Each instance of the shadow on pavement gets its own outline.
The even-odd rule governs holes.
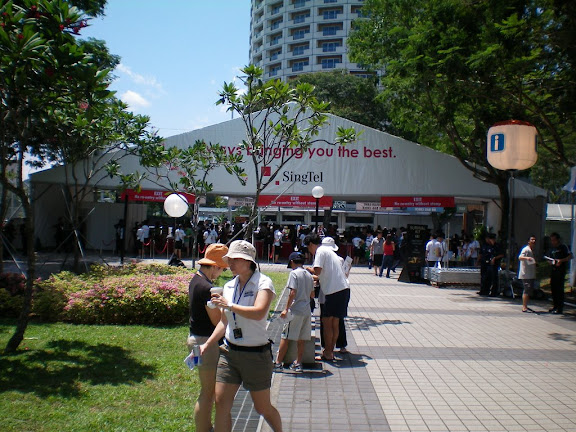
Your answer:
[[[346,321],[347,325],[353,330],[369,330],[370,327],[374,327],[384,325],[396,325],[411,324],[411,322],[399,320],[375,320],[371,318],[364,317],[358,316],[347,316]]]
[[[337,361],[327,363],[332,366],[338,368],[353,368],[366,367],[367,365],[366,360],[373,360],[370,356],[358,353],[348,353],[337,356]]]
[[[548,336],[552,339],[558,341],[562,341],[571,343],[572,345],[576,345],[576,338],[575,336],[571,334],[551,333]]]
[[[0,358],[0,393],[8,391],[16,391],[24,393],[33,393],[41,397],[56,395],[67,398],[75,398],[81,396],[82,389],[89,385],[110,385],[133,384],[141,382],[154,376],[156,371],[155,367],[141,363],[130,356],[130,352],[119,346],[104,344],[93,345],[78,341],[56,340],[49,343],[45,349],[23,352],[13,355],[7,355]]]

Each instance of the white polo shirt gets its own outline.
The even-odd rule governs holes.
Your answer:
[[[266,330],[267,318],[267,313],[262,320],[256,320],[248,319],[224,309],[228,323],[225,334],[226,339],[234,344],[242,346],[259,346],[267,344],[269,338]],[[245,285],[241,287],[238,276],[224,285],[223,294],[229,304],[234,303],[243,306],[253,306],[259,292],[265,290],[270,290],[275,295],[273,284],[270,278],[256,271]],[[242,330],[242,339],[235,339],[233,330],[237,327]]]

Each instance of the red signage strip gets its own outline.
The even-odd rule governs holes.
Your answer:
[[[270,206],[275,207],[287,207],[310,208],[316,208],[316,199],[311,196],[295,196],[291,195],[285,196],[281,196],[277,198],[273,195],[260,195],[258,201],[258,207],[266,207]],[[319,207],[324,208],[331,208],[333,203],[333,197],[325,196],[319,199]]]
[[[380,203],[381,207],[398,207],[403,208],[420,207],[418,208],[427,207],[446,207],[451,208],[455,207],[455,197],[432,197],[424,196],[420,197],[408,196],[383,196]]]
[[[139,192],[133,189],[126,189],[121,195],[121,199],[124,200],[127,194],[129,202],[130,201],[164,202],[167,196],[168,196],[175,192],[170,191],[156,190],[140,190]],[[189,204],[195,203],[195,196],[196,195],[182,192],[177,192],[181,195],[185,196]]]

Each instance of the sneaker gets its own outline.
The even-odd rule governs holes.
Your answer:
[[[282,363],[274,363],[273,371],[276,372],[282,372],[284,368]]]
[[[296,372],[303,372],[302,365],[295,362],[291,364],[289,368],[293,371]]]

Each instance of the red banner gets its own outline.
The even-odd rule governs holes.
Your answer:
[[[383,196],[380,203],[381,207],[398,207],[402,208],[419,207],[446,207],[451,208],[455,207],[455,197],[429,197],[425,196],[421,197],[407,196]]]
[[[286,207],[309,208],[316,208],[316,199],[311,196],[292,196],[294,195],[281,196],[277,198],[273,195],[260,195],[258,202],[258,207],[266,207],[270,206],[275,207]],[[332,197],[325,196],[319,199],[319,207],[325,209],[331,209],[333,201]]]
[[[130,201],[164,202],[167,196],[175,192],[170,191],[156,190],[142,190],[138,192],[132,189],[126,189],[121,195],[121,199],[124,200],[127,194],[129,202]],[[195,203],[195,196],[196,195],[182,192],[178,192],[178,194],[185,196],[189,204]]]

